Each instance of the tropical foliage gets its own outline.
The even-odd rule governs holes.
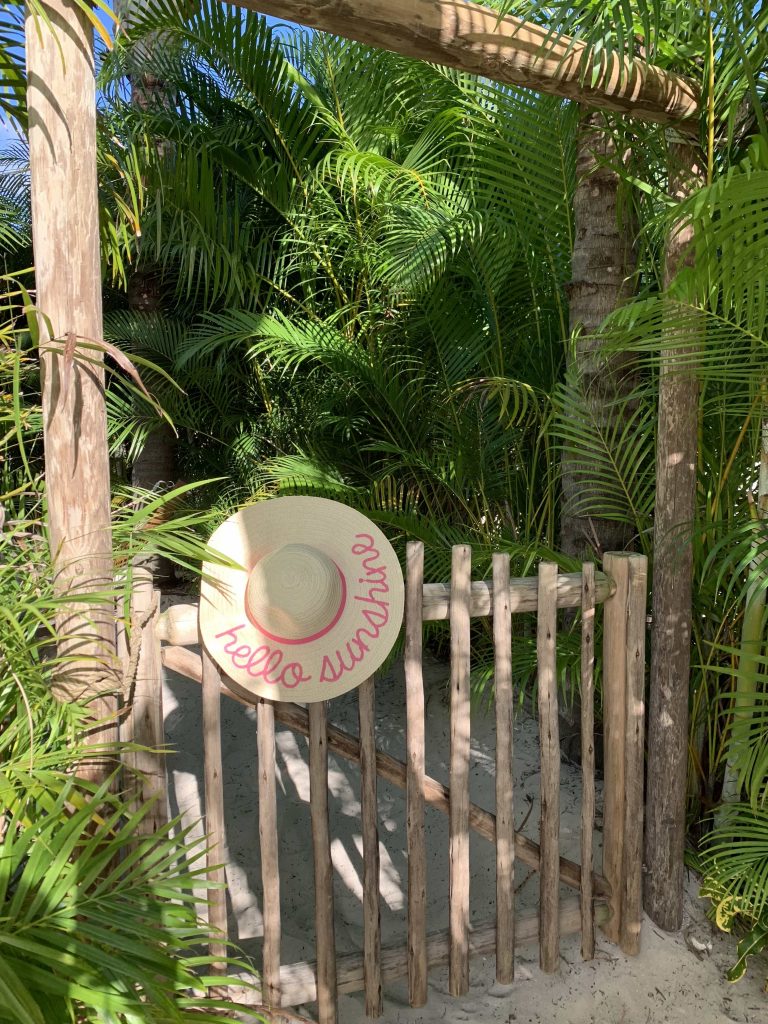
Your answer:
[[[765,427],[768,200],[768,12],[733,0],[698,5],[594,0],[582,5],[503,0],[492,5],[586,40],[595,58],[631,50],[701,85],[702,115],[690,143],[699,164],[700,188],[682,205],[667,196],[668,132],[608,117],[627,222],[637,224],[638,297],[607,320],[598,339],[604,356],[631,355],[638,385],[609,416],[597,415],[576,365],[565,371],[568,328],[578,112],[572,104],[315,34],[268,26],[263,18],[211,0],[194,5],[154,0],[133,13],[129,32],[102,64],[101,161],[108,336],[136,360],[149,360],[144,378],[175,424],[178,476],[186,480],[223,479],[188,496],[220,516],[239,503],[278,493],[319,492],[356,505],[383,524],[397,544],[412,536],[426,541],[428,575],[445,577],[450,543],[471,541],[481,573],[496,548],[508,549],[520,574],[542,555],[559,559],[559,458],[566,452],[583,479],[578,514],[624,522],[632,544],[651,556],[655,490],[655,414],[660,362],[668,346],[687,349],[700,383],[697,510],[694,522],[681,524],[680,544],[693,544],[695,572],[690,752],[690,828],[723,926],[737,916],[751,925],[740,963],[763,942],[768,926],[768,830],[765,823],[768,668],[765,637],[768,452],[761,453]],[[109,390],[112,446],[116,461],[129,465],[162,423],[157,411],[117,376]],[[0,243],[18,258],[28,239],[21,153],[0,190]],[[664,278],[663,239],[686,223],[694,225],[694,257],[670,284]],[[0,99],[23,122],[23,77],[12,46],[0,73]],[[125,296],[137,274],[160,298],[149,313]],[[140,104],[129,100],[125,77],[153,83]],[[534,653],[522,636],[515,678],[525,679]],[[565,640],[563,681],[578,679]]]

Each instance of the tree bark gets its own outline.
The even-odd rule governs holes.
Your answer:
[[[113,574],[110,505],[110,480],[102,350],[87,345],[102,341],[102,304],[96,158],[96,111],[92,25],[72,0],[46,0],[44,6],[48,21],[27,12],[26,28],[32,220],[40,347],[47,506],[56,595],[78,598],[99,594],[90,604],[75,600],[58,614],[59,652],[72,660],[57,675],[54,692],[62,700],[88,700],[93,720],[108,721],[90,734],[97,743],[116,738],[116,702],[115,619],[112,594]],[[97,778],[106,768],[84,769]]]
[[[696,122],[700,93],[697,84],[639,60],[614,55],[605,69],[599,57],[591,58],[584,43],[509,15],[502,17],[491,8],[462,0],[325,0],[311,4],[301,0],[236,0],[236,5],[338,35],[407,56],[469,71],[495,80],[531,88],[658,123],[674,123],[689,118]]]
[[[696,470],[698,430],[698,379],[689,357],[696,344],[688,333],[679,348],[665,348],[660,373],[656,471],[657,479],[654,529],[653,614],[648,730],[648,761],[645,851],[645,909],[654,922],[667,931],[677,930],[682,925],[684,852],[686,813],[693,562],[692,533],[695,516]],[[669,193],[680,200],[688,196],[702,183],[693,147],[677,144],[670,145]],[[669,234],[665,254],[664,283],[667,288],[683,264],[691,259],[692,226],[677,226]]]
[[[613,417],[621,414],[616,403],[629,394],[637,383],[633,357],[620,353],[606,358],[594,336],[607,316],[634,294],[636,263],[634,248],[634,221],[627,209],[620,208],[620,176],[605,163],[616,159],[616,147],[602,114],[584,110],[579,126],[577,146],[577,184],[574,196],[574,245],[572,259],[572,279],[569,289],[570,331],[578,334],[573,349],[568,352],[569,368],[582,382],[587,416],[610,427]],[[586,484],[585,476],[565,453],[562,460],[562,487],[561,548],[567,554],[580,559],[596,557],[601,560],[605,552],[625,549],[632,537],[632,529],[623,523],[578,513],[578,503]]]

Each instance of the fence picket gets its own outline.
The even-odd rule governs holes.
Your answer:
[[[203,646],[202,655],[202,713],[204,756],[205,820],[208,839],[207,858],[207,872],[209,880],[216,886],[208,892],[208,921],[211,932],[209,951],[211,956],[223,960],[226,955],[227,922],[225,860],[226,862],[221,732],[221,678],[219,669]],[[223,971],[223,963],[214,970]]]
[[[493,557],[493,631],[495,654],[496,765],[496,979],[502,985],[514,981],[515,922],[514,917],[514,848],[513,705],[511,654],[511,618],[509,596],[510,556],[504,553],[495,553]]]
[[[611,888],[610,916],[602,928],[611,942],[619,943],[621,934],[621,916],[623,889],[624,844],[626,813],[625,803],[627,626],[627,608],[629,588],[629,555],[622,553],[606,553],[603,560],[603,570],[613,578],[616,588],[604,607],[603,650],[603,702],[604,782],[603,873]]]
[[[412,1007],[422,1007],[427,1001],[426,857],[424,823],[425,733],[422,661],[422,610],[424,547],[421,542],[409,542],[407,546],[405,613],[405,632],[406,742],[407,747],[406,792],[407,847],[408,855],[408,968],[409,1002]]]
[[[581,852],[581,954],[584,960],[593,959],[595,950],[594,917],[592,875],[593,857],[593,838],[595,807],[594,698],[594,635],[595,613],[595,567],[593,563],[585,563],[582,568],[581,682],[581,751],[582,785]]]
[[[333,869],[331,857],[328,809],[328,754],[326,708],[325,702],[316,702],[308,705],[309,729],[310,808],[315,884],[315,906],[317,973],[318,1024],[337,1024],[337,987],[335,941],[333,883]]]
[[[377,791],[375,717],[375,686],[373,678],[369,678],[358,689],[360,752],[360,775],[363,860],[364,965],[365,991],[365,1012],[368,1017],[379,1017],[382,1013],[381,946],[379,895],[379,843],[377,821]]]
[[[557,596],[557,565],[543,562],[539,566],[539,584],[537,634],[538,695],[541,769],[541,808],[540,831],[541,864],[540,873],[540,927],[539,940],[541,969],[548,973],[555,972],[559,963],[559,807],[560,761],[556,664]]]
[[[623,856],[623,871],[624,885],[621,921],[621,947],[626,954],[635,955],[640,952],[640,934],[642,918],[642,883],[644,792],[644,711],[647,561],[643,555],[632,555],[629,560],[629,576],[626,651],[625,792],[625,832]]]
[[[270,701],[261,698],[256,706],[257,720],[258,788],[259,810],[259,833],[263,898],[263,916],[264,926],[263,945],[262,998],[270,1007],[279,1007],[281,1002],[280,981],[281,934],[280,888],[278,845],[278,827],[276,802],[274,704]]]
[[[450,847],[449,912],[450,936],[449,990],[453,996],[465,995],[469,988],[469,902],[470,880],[469,855],[469,802],[470,714],[470,618],[471,550],[467,545],[453,546],[450,615],[451,638],[450,781],[450,804],[449,825]]]

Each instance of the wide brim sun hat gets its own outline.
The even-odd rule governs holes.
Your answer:
[[[204,563],[200,605],[200,634],[207,651],[226,675],[225,685],[247,697],[306,703],[331,699],[359,685],[380,667],[394,647],[403,618],[404,586],[399,560],[385,535],[360,512],[334,501],[313,497],[296,496],[264,500],[235,513],[212,534],[209,547],[235,564]]]

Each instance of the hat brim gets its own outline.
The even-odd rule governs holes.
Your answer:
[[[328,499],[296,496],[266,500],[241,510],[220,526],[211,537],[210,547],[230,559],[234,566],[205,563],[200,605],[200,632],[207,651],[244,697],[309,703],[333,698],[359,685],[382,665],[396,642],[403,616],[404,588],[401,568],[395,552],[383,533],[359,511]],[[346,594],[343,608],[327,630],[302,642],[282,643],[255,624],[246,612],[245,593],[250,570],[267,552],[298,542],[316,547],[335,563],[344,578]]]

